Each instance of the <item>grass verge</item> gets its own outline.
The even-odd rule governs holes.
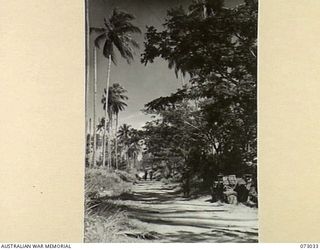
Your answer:
[[[128,218],[127,212],[120,207],[115,200],[118,197],[125,194],[130,194],[132,185],[134,180],[133,174],[122,171],[121,172],[117,171],[116,172],[96,169],[86,169],[85,186],[85,216],[84,220],[85,228],[84,242],[89,243],[97,243],[104,242],[108,243],[123,242],[129,243],[130,242],[141,242],[142,240],[134,238],[128,236],[126,232],[134,231],[135,227]]]

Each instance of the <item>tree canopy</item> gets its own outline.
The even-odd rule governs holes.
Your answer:
[[[112,61],[116,64],[116,59],[114,46],[118,50],[122,57],[126,59],[128,63],[133,59],[133,48],[138,48],[139,46],[137,42],[133,39],[132,34],[135,33],[141,33],[141,31],[138,27],[133,25],[131,22],[134,18],[134,16],[128,13],[121,11],[116,8],[113,10],[112,14],[109,19],[104,18],[104,27],[91,27],[89,32],[94,32],[98,34],[94,42],[96,47],[100,48],[103,43],[103,54],[106,58],[110,57]]]
[[[158,115],[159,119],[148,123],[145,127],[148,152],[156,156],[163,154],[180,157],[186,164],[186,171],[204,172],[236,174],[256,171],[257,101],[257,28],[258,2],[254,0],[247,0],[242,4],[233,8],[226,8],[223,1],[195,1],[186,9],[179,7],[169,10],[162,30],[158,30],[152,26],[147,26],[145,48],[140,61],[145,64],[151,63],[158,57],[168,62],[168,67],[173,69],[177,76],[179,71],[190,76],[190,82],[171,96],[157,98],[145,105],[145,112]]]

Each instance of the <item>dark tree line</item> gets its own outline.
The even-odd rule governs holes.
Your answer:
[[[203,187],[208,187],[219,173],[241,175],[247,173],[256,174],[257,136],[257,28],[258,6],[257,0],[247,0],[242,4],[233,8],[226,8],[223,1],[206,0],[193,2],[187,10],[180,7],[169,10],[162,30],[158,30],[152,26],[148,26],[145,41],[145,49],[140,62],[145,64],[152,63],[155,58],[161,58],[168,62],[168,66],[173,69],[177,75],[183,75],[190,80],[181,89],[167,97],[161,97],[154,100],[145,105],[145,112],[154,115],[158,118],[146,124],[144,128],[144,135],[146,147],[146,155],[155,162],[166,161],[170,172],[189,186],[195,178]]]

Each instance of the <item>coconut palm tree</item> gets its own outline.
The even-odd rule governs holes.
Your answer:
[[[141,138],[139,134],[139,131],[133,128],[131,129],[130,130],[130,134],[128,152],[128,157],[133,159],[133,167],[136,167],[136,162],[138,154],[140,153],[142,149],[140,144],[140,140]]]
[[[104,18],[104,27],[91,27],[90,30],[92,32],[96,32],[98,35],[95,40],[95,45],[98,49],[103,42],[103,55],[107,58],[108,62],[107,76],[106,87],[106,97],[108,98],[109,85],[110,79],[111,61],[116,65],[115,48],[119,51],[120,55],[130,63],[133,59],[134,48],[139,48],[138,43],[133,39],[132,34],[135,33],[141,33],[141,31],[138,27],[134,26],[131,22],[134,18],[134,16],[125,12],[121,11],[117,9],[114,9],[109,19]],[[105,112],[105,119],[108,119],[108,110],[106,107]],[[103,166],[105,166],[105,153],[104,151],[103,160]],[[104,135],[105,140],[107,128],[105,126]],[[107,121],[104,125],[107,126]],[[108,105],[109,103],[107,100],[106,102]]]
[[[108,106],[107,104],[108,109],[107,111],[109,120],[109,124],[108,128],[109,132],[108,141],[108,164],[110,168],[111,166],[111,136],[113,116],[115,113],[116,117],[116,130],[117,132],[118,120],[118,116],[119,112],[124,110],[127,105],[124,101],[128,99],[129,98],[125,95],[126,91],[119,83],[114,83],[113,85],[109,87],[109,92],[105,88],[104,93],[104,94],[101,101],[103,105],[103,108],[105,111],[106,107],[106,99],[108,100]],[[115,151],[116,157],[116,168],[118,168],[117,155],[117,137],[115,141],[116,147]],[[103,143],[103,154],[104,152],[104,148],[106,141],[104,138]],[[107,99],[106,97],[108,92],[108,97]],[[107,127],[106,123],[104,127]]]
[[[115,94],[112,96],[116,97],[114,101],[110,105],[112,106],[111,111],[114,115],[115,113],[115,129],[117,135],[118,130],[119,112],[124,110],[124,108],[128,105],[122,101],[127,100],[128,100],[128,98],[125,94],[127,91],[118,83],[114,83],[112,86],[112,90]],[[115,136],[115,157],[116,169],[118,169],[118,140],[117,136]]]
[[[117,136],[122,144],[123,144],[125,149],[126,155],[127,164],[129,167],[129,150],[130,142],[131,126],[126,124],[122,124],[119,128],[119,130],[117,134]]]
[[[119,127],[118,136],[123,143],[125,144],[129,141],[130,135],[131,126],[127,124],[123,124]]]

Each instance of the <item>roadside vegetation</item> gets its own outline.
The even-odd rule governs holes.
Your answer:
[[[130,195],[132,186],[135,179],[134,175],[130,172],[120,171],[115,172],[111,171],[107,172],[100,169],[87,169],[85,180],[85,188],[86,192],[85,201],[85,237],[84,241],[88,243],[109,242],[139,242],[143,241],[143,236],[133,235],[128,236],[128,232],[135,230],[137,226],[131,223],[129,219],[125,208],[117,202],[122,196]]]

